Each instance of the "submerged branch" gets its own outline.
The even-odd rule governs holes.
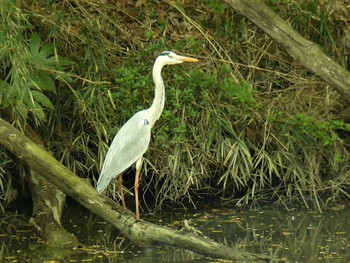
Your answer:
[[[157,225],[144,221],[140,221],[136,222],[134,214],[128,211],[124,212],[120,206],[107,197],[98,193],[87,181],[78,177],[61,164],[48,153],[21,133],[7,122],[0,118],[0,143],[19,158],[27,163],[29,167],[70,196],[76,200],[82,205],[105,220],[118,229],[133,242],[141,246],[146,244],[159,243],[175,246],[190,250],[206,256],[235,260],[250,261],[261,261],[268,262],[272,260],[270,257],[238,250],[237,248],[228,247],[204,237],[200,236],[194,234]]]

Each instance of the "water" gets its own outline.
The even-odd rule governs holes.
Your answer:
[[[143,219],[158,224],[180,229],[183,218],[189,220],[191,225],[209,237],[219,242],[252,252],[276,256],[281,259],[286,259],[290,262],[350,262],[350,226],[349,222],[350,212],[349,207],[339,205],[326,211],[321,214],[317,211],[296,208],[292,208],[288,211],[284,208],[277,208],[272,206],[255,209],[242,209],[238,211],[234,209],[222,208],[212,209],[207,206],[197,207],[197,210],[186,212],[182,209],[176,209],[171,213],[163,213],[159,215],[143,215]],[[22,217],[14,216],[1,221],[0,242],[0,262],[97,262],[101,263],[126,262],[220,262],[182,249],[165,246],[159,246],[144,248],[135,247],[114,229],[96,216],[78,205],[74,205],[67,209],[64,215],[65,220],[63,224],[70,232],[74,233],[85,246],[74,250],[52,249],[47,249],[36,235],[32,228]]]

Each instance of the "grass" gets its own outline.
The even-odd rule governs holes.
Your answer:
[[[22,79],[26,83],[35,68],[43,79],[51,78],[55,85],[53,90],[36,89],[35,106],[42,109],[40,114],[27,104],[21,107],[2,95],[2,103],[7,102],[17,124],[26,122],[36,127],[37,132],[47,138],[46,145],[61,162],[77,174],[96,180],[110,141],[125,121],[134,113],[149,106],[153,97],[153,84],[151,78],[152,64],[159,51],[173,50],[200,58],[199,64],[177,66],[164,69],[163,76],[166,86],[166,102],[164,112],[154,128],[152,142],[145,156],[142,185],[144,193],[152,195],[158,207],[165,202],[192,202],[195,197],[209,194],[215,198],[220,197],[229,204],[250,205],[272,200],[286,205],[290,202],[299,202],[308,207],[315,207],[321,210],[329,203],[349,197],[348,142],[338,134],[347,134],[350,126],[334,116],[345,106],[341,98],[322,81],[299,66],[287,53],[246,19],[238,15],[220,1],[188,2],[166,2],[155,4],[147,1],[140,3],[142,8],[135,7],[134,3],[121,1],[116,5],[108,4],[98,7],[91,1],[70,1],[72,2],[25,3],[20,17],[17,9],[10,10],[13,15],[2,28],[15,42],[4,45],[0,52],[2,64],[13,74],[20,74],[20,70],[10,63],[11,59],[21,56]],[[303,34],[319,44],[341,63],[345,64],[344,58],[338,55],[344,48],[340,43],[339,12],[331,12],[333,5],[317,5],[315,1],[269,1],[270,5]],[[40,68],[22,58],[33,59],[33,50],[42,58]],[[7,85],[12,77],[3,70],[0,80]],[[36,49],[30,49],[33,44],[33,32],[37,32],[41,39],[36,38]],[[14,45],[20,45],[19,54],[9,52]],[[45,57],[39,53],[51,48],[55,51]],[[21,25],[22,31],[10,27],[14,24]],[[27,110],[26,118],[16,112]],[[22,19],[20,23],[12,23],[18,16]],[[57,62],[52,65],[48,64],[47,58]],[[22,91],[25,84],[17,85]]]

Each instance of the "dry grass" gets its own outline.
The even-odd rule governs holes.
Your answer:
[[[41,2],[23,3],[23,10],[30,19],[33,29],[57,45],[58,55],[68,57],[77,63],[59,84],[59,95],[52,98],[56,108],[48,114],[47,127],[39,127],[40,132],[51,136],[47,144],[56,157],[78,174],[96,178],[111,138],[132,113],[149,105],[153,95],[153,85],[150,80],[152,63],[156,55],[163,50],[170,49],[199,57],[200,63],[192,67],[181,67],[163,72],[167,87],[166,109],[154,130],[154,139],[146,156],[143,181],[144,193],[153,195],[158,205],[168,200],[175,201],[191,200],[198,195],[209,194],[237,204],[250,204],[265,200],[279,201],[283,203],[298,200],[307,206],[314,206],[321,210],[327,202],[349,197],[348,146],[334,131],[341,129],[348,133],[347,125],[332,122],[343,105],[341,98],[325,83],[304,69],[273,41],[248,21],[235,13],[219,1],[172,2],[120,1],[116,4],[106,1],[102,6],[99,1],[57,1],[47,5]],[[336,38],[342,38],[341,31],[336,27],[344,23],[330,13],[325,13],[316,8],[309,12],[303,12],[302,1],[279,1],[278,6],[281,14],[305,35],[318,43],[342,64],[346,64],[345,58],[338,55],[347,49]],[[313,25],[302,31],[301,25]],[[317,8],[332,8],[328,5]]]

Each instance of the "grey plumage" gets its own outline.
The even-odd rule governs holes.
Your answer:
[[[147,118],[149,114],[148,109],[136,113],[133,117],[128,120],[119,131],[113,140],[107,153],[97,185],[97,191],[101,193],[107,187],[111,180],[115,178],[142,157],[148,148],[151,136],[151,127]]]
[[[199,60],[191,58],[177,55],[173,52],[165,51],[159,55],[154,64],[152,74],[155,85],[155,96],[152,104],[150,108],[138,112],[129,119],[119,131],[113,140],[107,153],[104,161],[100,176],[98,180],[96,188],[99,193],[103,192],[112,179],[119,177],[119,186],[120,190],[124,209],[125,206],[124,196],[122,190],[122,172],[136,162],[135,191],[136,213],[136,220],[139,220],[138,199],[138,179],[142,164],[142,157],[148,148],[151,136],[151,130],[155,122],[160,116],[164,107],[165,95],[164,84],[161,75],[161,71],[164,65],[175,64],[186,62],[195,62]]]

